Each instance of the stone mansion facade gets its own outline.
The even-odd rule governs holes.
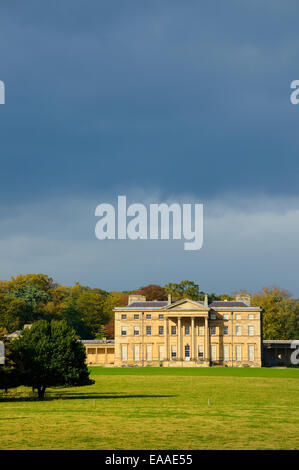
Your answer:
[[[260,367],[262,363],[262,311],[260,307],[250,306],[250,296],[237,296],[235,301],[215,301],[209,304],[207,295],[203,302],[190,300],[186,298],[174,302],[169,295],[168,301],[147,301],[144,296],[131,295],[127,307],[118,307],[114,309],[115,315],[115,340],[106,342],[94,340],[84,341],[87,354],[87,363],[92,364],[122,366],[197,366],[225,365],[230,366],[253,366]]]

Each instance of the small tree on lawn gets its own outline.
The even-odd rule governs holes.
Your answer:
[[[39,398],[43,399],[47,387],[66,386],[80,386],[89,385],[95,383],[89,377],[89,372],[86,363],[85,347],[77,340],[75,332],[65,321],[52,321],[48,323],[44,319],[34,323],[30,329],[23,330],[19,338],[15,339],[12,343],[12,358],[15,363],[19,380],[21,384],[37,389]]]

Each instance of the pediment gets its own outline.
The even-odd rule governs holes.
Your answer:
[[[188,299],[182,299],[170,305],[166,305],[168,306],[164,308],[167,310],[188,310],[201,311],[205,310],[207,311],[211,309],[202,303],[201,303]]]

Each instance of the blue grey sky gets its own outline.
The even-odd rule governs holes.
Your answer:
[[[244,287],[253,292],[265,285],[276,284],[299,296],[297,269],[299,258],[299,190],[298,186],[299,154],[299,107],[290,104],[290,82],[299,78],[298,59],[299,52],[298,1],[254,0],[247,1],[115,0],[53,0],[49,2],[12,0],[0,2],[0,79],[6,84],[6,104],[0,106],[0,145],[1,167],[0,203],[0,279],[27,272],[46,272],[65,285],[76,281],[108,289],[133,289],[145,284],[175,282],[184,279],[196,280],[205,291],[230,292]],[[98,203],[114,201],[118,194],[126,194],[131,202],[158,201],[204,202],[204,247],[198,252],[184,252],[181,242],[111,241],[101,242],[94,237],[94,210]]]

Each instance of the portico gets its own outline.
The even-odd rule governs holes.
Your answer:
[[[170,365],[179,365],[178,362],[188,362],[191,366],[195,362],[204,365],[209,365],[210,361],[210,343],[209,318],[209,308],[200,305],[196,302],[186,301],[181,301],[167,307],[164,315],[165,355],[165,362],[175,363]],[[175,332],[171,327],[175,326]],[[201,352],[199,352],[199,346],[201,346]],[[172,346],[176,346],[175,350]]]

